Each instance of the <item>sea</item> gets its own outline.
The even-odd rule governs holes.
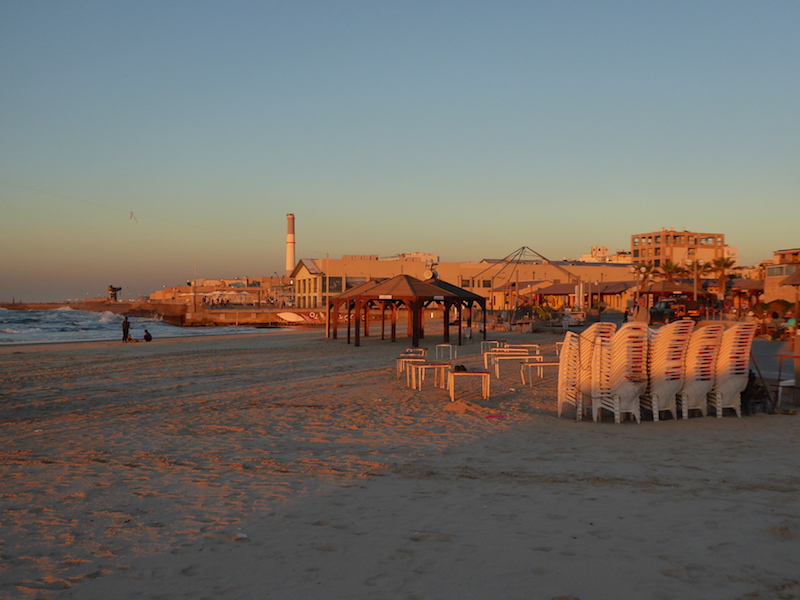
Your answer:
[[[64,307],[54,309],[36,310],[0,309],[0,345],[65,342],[102,341],[121,341],[123,316],[108,312],[91,312]],[[252,327],[233,326],[213,327],[178,327],[156,319],[129,317],[130,328],[129,334],[135,339],[142,340],[146,328],[154,339],[251,333],[257,330]]]

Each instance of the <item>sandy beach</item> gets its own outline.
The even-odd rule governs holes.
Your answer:
[[[492,399],[482,401],[477,385],[464,385],[454,403],[428,380],[420,393],[396,378],[395,357],[409,343],[364,339],[360,347],[325,338],[319,329],[131,343],[105,342],[0,348],[0,597],[31,599],[252,599],[444,599],[457,598],[556,599],[800,599],[800,416],[766,415],[615,424],[556,418],[556,369],[530,387],[521,386],[516,367],[504,364],[500,380],[492,379]],[[542,344],[542,353],[553,358],[558,335],[503,333],[502,338]],[[478,343],[462,346],[456,362],[472,370],[482,367]],[[433,348],[442,338],[431,333],[422,345]]]

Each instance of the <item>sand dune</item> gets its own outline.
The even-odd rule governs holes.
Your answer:
[[[731,599],[800,598],[800,478],[797,417],[767,415],[621,424],[580,422],[555,417],[555,370],[533,388],[521,387],[516,370],[504,366],[501,381],[493,380],[493,399],[482,401],[477,389],[464,389],[455,403],[428,382],[420,393],[396,380],[394,357],[405,345],[368,338],[357,348],[310,330],[126,344],[115,343],[0,348],[0,554],[0,598],[417,598],[584,598]],[[465,346],[457,363],[480,367],[478,344]],[[557,336],[503,334],[540,343],[552,355]]]

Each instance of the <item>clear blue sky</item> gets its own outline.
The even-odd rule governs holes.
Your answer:
[[[792,1],[419,1],[136,1],[2,0],[0,14],[0,301],[61,299],[103,295],[108,284],[123,286],[126,299],[197,277],[261,276],[284,272],[286,212],[297,216],[297,258],[427,251],[448,262],[502,257],[525,245],[551,258],[581,256],[594,244],[627,249],[632,234],[668,227],[724,233],[746,264],[771,258],[773,250],[800,246],[800,2]]]

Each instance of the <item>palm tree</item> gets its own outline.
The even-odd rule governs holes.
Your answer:
[[[711,269],[718,273],[718,294],[717,292],[718,299],[724,302],[726,295],[727,271],[735,266],[735,261],[731,258],[725,257],[721,257],[713,260],[711,264]]]
[[[657,274],[663,277],[667,281],[671,283],[674,282],[675,278],[680,278],[686,274],[687,270],[684,266],[674,263],[670,260],[666,260],[661,266]]]
[[[704,275],[710,273],[713,269],[709,263],[697,260],[699,261],[688,262],[686,266],[686,270],[693,275],[693,280],[694,289],[696,290],[700,288],[700,278]],[[697,298],[695,294],[695,301]]]

